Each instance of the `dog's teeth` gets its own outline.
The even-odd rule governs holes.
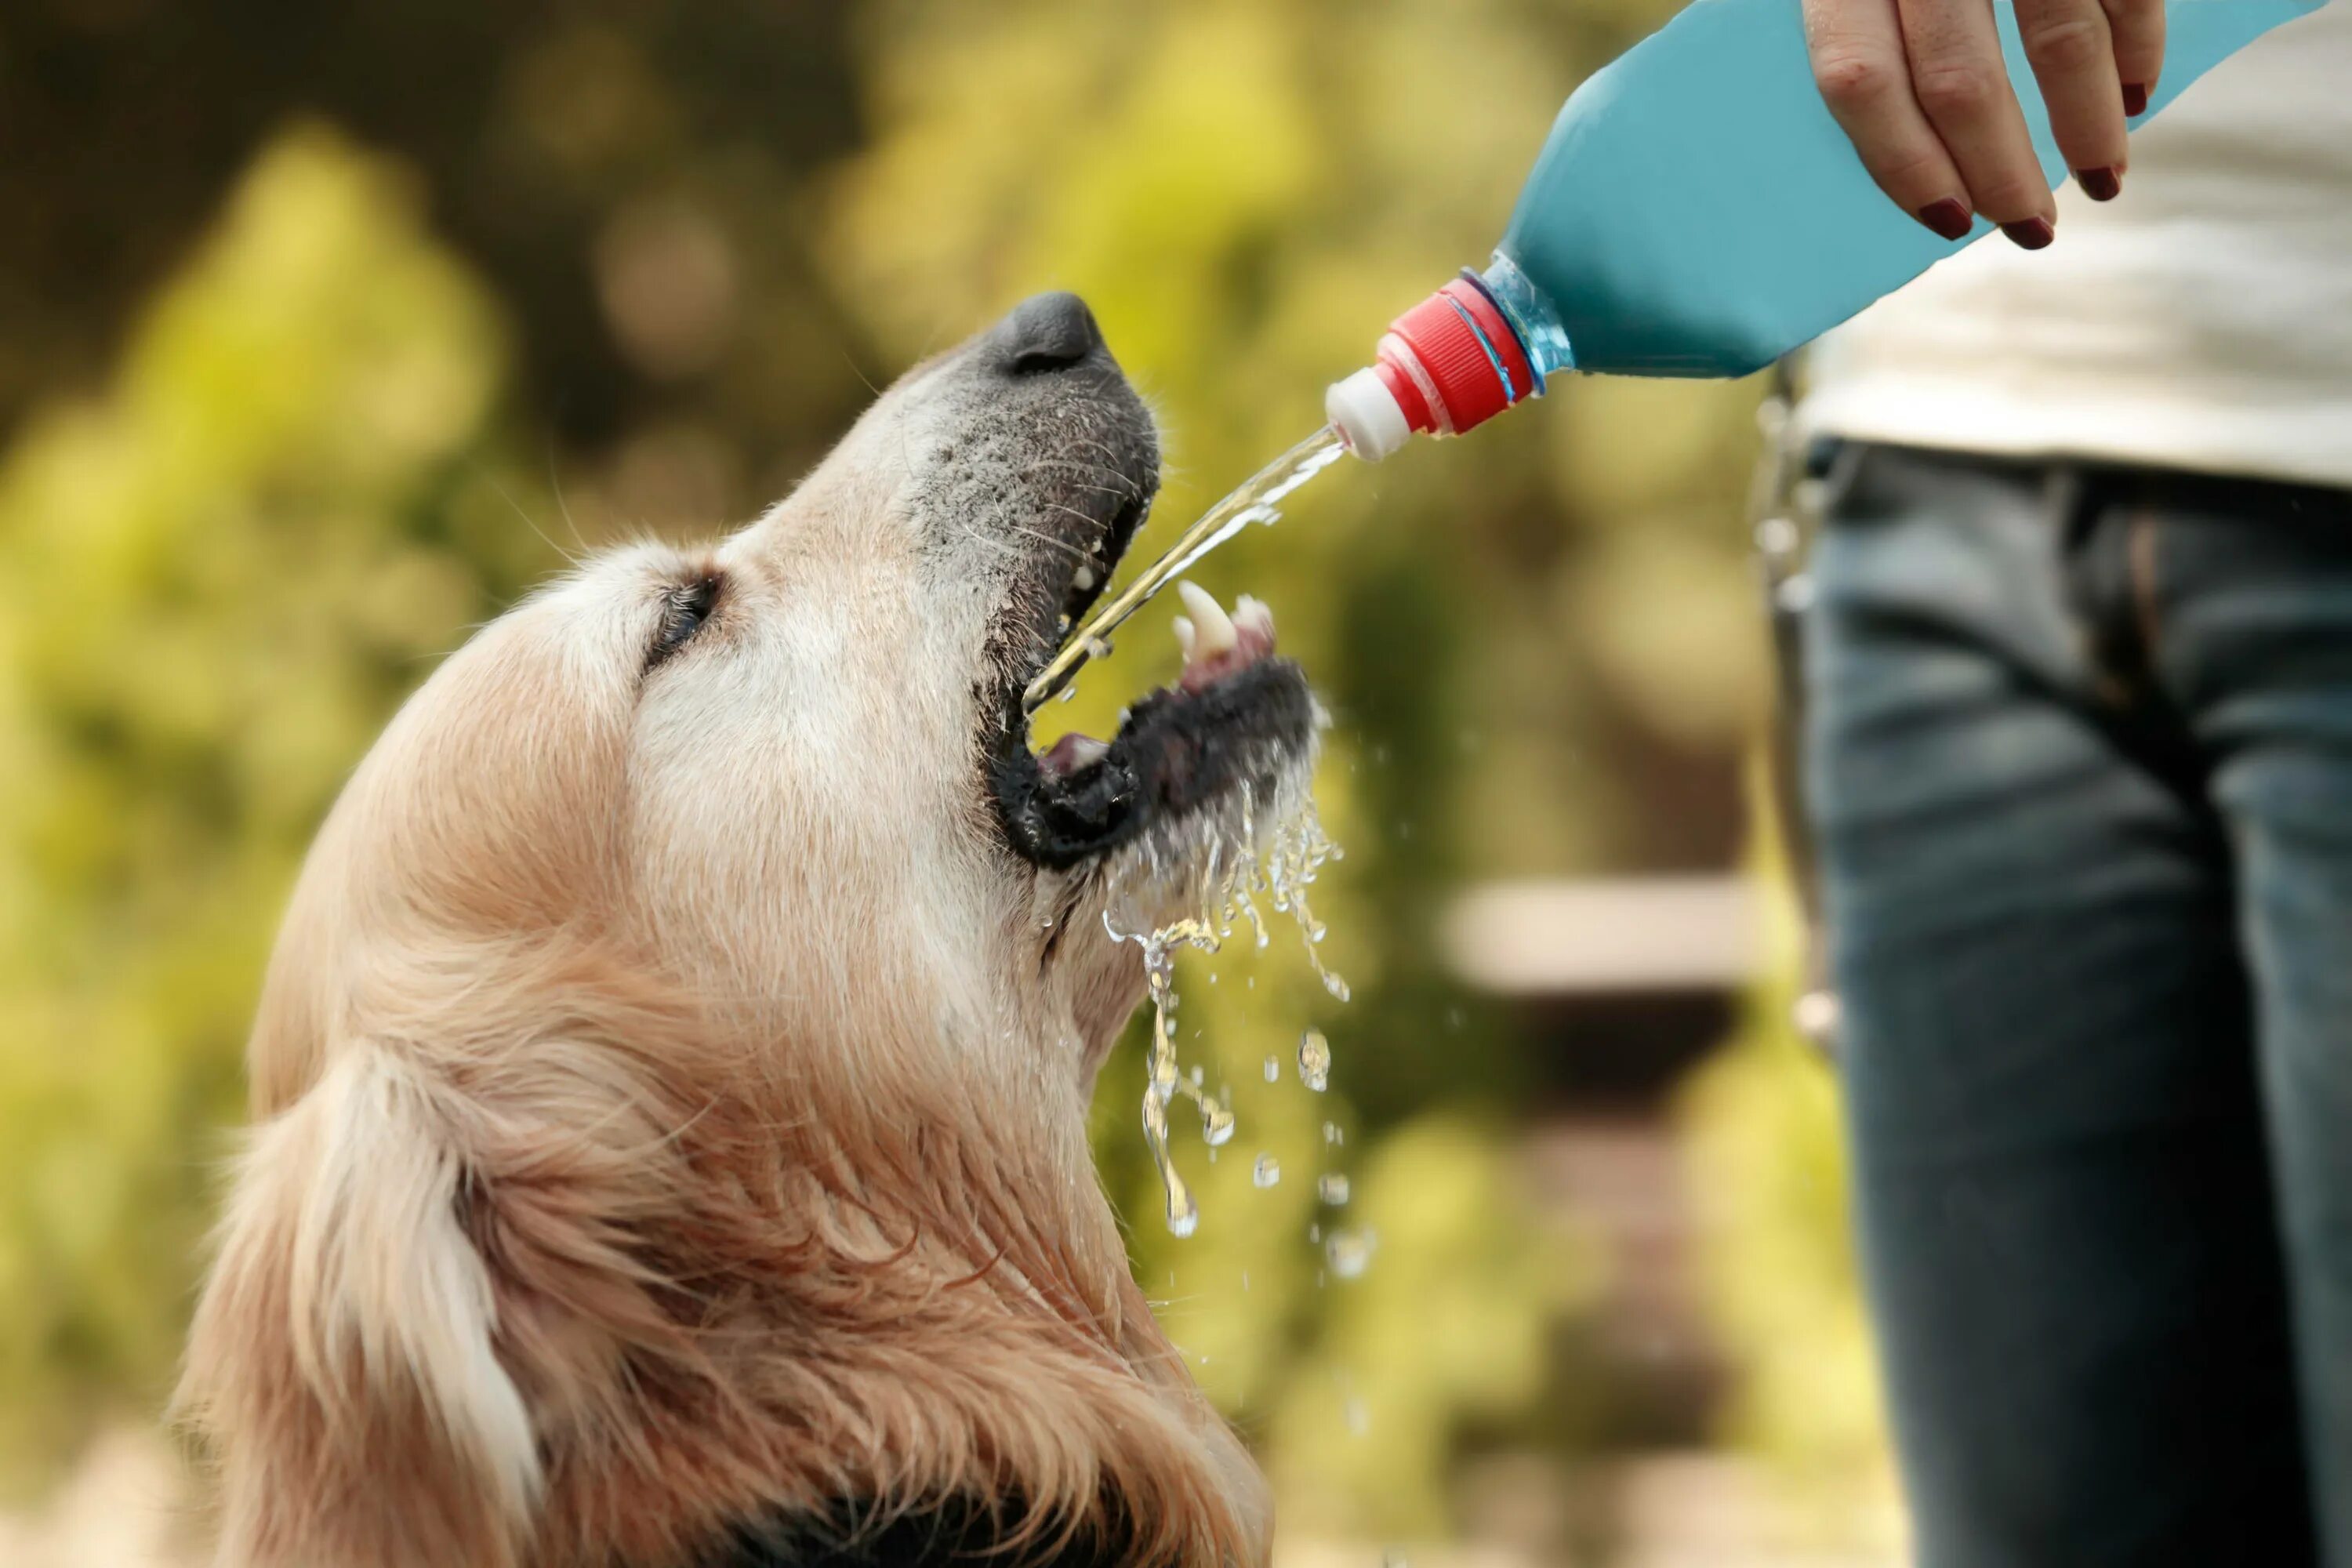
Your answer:
[[[1237,636],[1233,620],[1212,595],[1188,580],[1178,584],[1181,600],[1195,624],[1197,658],[1209,658],[1233,650],[1237,645]]]
[[[1186,663],[1191,663],[1193,658],[1197,637],[1194,623],[1190,617],[1180,615],[1173,618],[1172,626],[1175,637]]]
[[[1095,586],[1097,579],[1094,572],[1090,566],[1081,565],[1076,571],[1074,579],[1074,586],[1081,592],[1090,590]]]
[[[1275,624],[1270,607],[1253,595],[1244,595],[1237,598],[1232,617],[1237,628],[1256,632],[1269,645],[1275,640]]]

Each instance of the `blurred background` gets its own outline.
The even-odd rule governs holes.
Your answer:
[[[1163,422],[1171,473],[1143,552],[1318,424],[1324,384],[1360,363],[1389,317],[1488,250],[1554,109],[1578,80],[1662,20],[1674,0],[632,0],[375,5],[12,0],[0,21],[0,1562],[106,1567],[188,1561],[179,1458],[158,1423],[241,1093],[239,1058],[256,983],[299,857],[347,770],[437,658],[583,543],[730,527],[786,490],[893,375],[1041,288],[1080,289]],[[1845,1237],[1832,1070],[1786,1027],[1797,942],[1759,786],[1771,672],[1743,515],[1761,386],[1589,380],[1462,441],[1333,470],[1199,574],[1222,596],[1265,596],[1335,715],[1318,794],[1345,858],[1318,889],[1347,1005],[1318,986],[1293,936],[1180,964],[1185,1058],[1233,1089],[1240,1133],[1220,1151],[1179,1139],[1204,1216],[1192,1239],[1170,1237],[1136,1121],[1137,1045],[1105,1077],[1097,1142],[1140,1275],[1202,1381],[1258,1447],[1280,1496],[1283,1564],[1865,1565],[1897,1561],[1900,1537]],[[1157,605],[1043,726],[1096,727],[1177,661]],[[1305,1027],[1331,1040],[1330,1089],[1310,1093],[1291,1064]],[[1323,1249],[1334,1230],[1372,1244],[1360,1277],[1337,1278]]]

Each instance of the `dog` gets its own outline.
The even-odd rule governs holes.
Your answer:
[[[1192,632],[1184,678],[1135,704],[1116,736],[1030,751],[1022,692],[1105,585],[1157,488],[1158,437],[1081,300],[1047,294],[899,380],[788,499],[711,549],[637,544],[595,557],[484,628],[423,683],[354,773],[311,848],[270,962],[248,1051],[253,1119],[192,1328],[179,1405],[211,1468],[221,1563],[230,1568],[705,1568],[807,1563],[1262,1563],[1272,1524],[1266,1488],[1244,1448],[1196,1389],[1137,1289],[1084,1136],[1095,1071],[1142,994],[1142,960],[1106,919],[1148,866],[1147,898],[1179,900],[1181,868],[1234,849],[1235,813],[1296,784],[1314,749],[1314,700],[1261,610]]]

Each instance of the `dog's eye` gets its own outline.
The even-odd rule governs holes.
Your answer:
[[[661,616],[648,656],[648,667],[658,663],[682,647],[709,620],[719,595],[719,580],[715,576],[708,576],[672,587],[664,595]]]

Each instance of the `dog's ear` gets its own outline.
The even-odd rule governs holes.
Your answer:
[[[257,1131],[241,1167],[191,1338],[181,1406],[213,1441],[221,1460],[222,1561],[241,1563],[510,1563],[542,1479],[531,1415],[499,1351],[498,1291],[466,1218],[474,1178],[457,1127],[464,1110],[432,1073],[396,1047],[362,1040],[341,1047],[308,1091]]]

